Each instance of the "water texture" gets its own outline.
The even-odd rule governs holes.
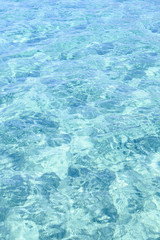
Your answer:
[[[160,17],[160,2],[156,0],[102,0],[41,0],[0,0],[0,240],[7,240],[156,240],[160,240]]]

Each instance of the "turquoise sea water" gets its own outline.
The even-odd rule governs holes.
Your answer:
[[[156,0],[135,0],[85,0],[0,0],[0,240],[151,240],[160,240],[160,235],[160,2]]]

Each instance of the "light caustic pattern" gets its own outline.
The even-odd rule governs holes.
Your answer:
[[[131,1],[119,0],[40,0],[0,0],[0,133],[0,240],[7,240],[123,240],[160,240],[160,235],[160,17],[160,2],[156,0]]]

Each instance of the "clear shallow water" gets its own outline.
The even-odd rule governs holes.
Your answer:
[[[160,93],[160,5],[159,1],[140,1],[110,0],[105,2],[100,0],[74,1],[29,0],[5,1],[0,0],[0,77],[0,181],[0,240],[54,240],[58,239],[73,240],[160,240],[160,234]]]

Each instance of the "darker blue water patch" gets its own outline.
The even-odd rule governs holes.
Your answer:
[[[21,170],[24,166],[26,160],[25,158],[25,154],[23,152],[19,151],[15,152],[14,152],[8,155],[10,156],[7,156],[11,159],[13,166],[14,169],[17,170]]]
[[[45,229],[40,230],[39,235],[40,233],[39,239],[42,240],[47,240],[54,239],[54,238],[58,240],[59,240],[63,239],[66,235],[66,230],[62,228],[61,227],[60,225],[56,225],[48,224],[46,228],[45,226]]]
[[[93,55],[97,54],[101,56],[108,54],[108,53],[114,49],[114,44],[111,42],[105,42],[103,43],[95,43],[88,47],[87,52],[89,54]]]
[[[18,72],[15,76],[16,80],[22,82],[23,82],[27,79],[25,78],[34,77],[39,77],[40,75],[40,68],[36,68],[34,69],[30,72]]]
[[[79,108],[81,106],[85,106],[87,102],[87,95],[85,95],[87,94],[83,95],[83,92],[82,95],[77,96],[68,98],[67,100],[67,104],[71,109],[71,110],[78,107]]]
[[[79,170],[73,167],[69,167],[68,170],[68,176],[74,177],[72,178],[79,177],[80,176],[79,171]]]
[[[135,69],[128,71],[125,77],[124,78],[124,82],[126,82],[126,83],[130,81],[134,78],[141,78],[145,76],[145,71],[142,69],[136,69],[135,67]]]
[[[86,168],[81,168],[69,167],[68,172],[69,179],[67,180],[70,187],[70,195],[71,197],[73,193],[74,199],[74,208],[79,208],[83,206],[85,206],[86,210],[87,213],[92,215],[92,221],[97,223],[100,224],[104,223],[104,222],[112,224],[116,222],[119,216],[115,207],[111,202],[111,197],[109,194],[109,187],[111,183],[115,180],[115,174],[111,171],[107,169],[103,171],[92,172]],[[79,192],[78,190],[81,186],[82,191]],[[99,210],[99,211],[94,210],[96,209]]]
[[[160,138],[156,136],[152,136],[152,135],[150,136],[146,136],[143,138],[135,139],[134,142],[134,147],[137,152],[139,152],[143,153],[144,151],[148,152],[152,151],[150,152],[157,152],[159,148],[160,140]]]
[[[3,179],[3,181],[1,184],[0,194],[1,196],[1,204],[2,202],[4,206],[9,207],[13,207],[23,205],[27,199],[30,193],[30,185],[19,175],[15,175],[14,177],[10,178]]]
[[[102,214],[103,214],[109,217],[109,222],[116,222],[118,218],[118,215],[117,210],[113,204],[111,204],[105,208],[102,209]]]
[[[111,170],[106,169],[102,171],[94,172],[87,170],[89,169],[83,168],[77,169],[73,167],[69,167],[68,171],[68,175],[72,177],[73,178],[77,177],[82,178],[82,179],[84,183],[82,186],[83,186],[84,190],[96,191],[100,191],[100,189],[107,189],[111,183],[112,182],[115,180],[115,176],[114,172],[110,171]]]
[[[36,122],[38,126],[39,125],[43,127],[55,129],[58,129],[59,127],[59,123],[56,121],[55,120],[56,116],[53,116],[48,113],[46,116],[44,114],[40,113],[36,113],[35,115],[35,112],[31,119],[35,121],[35,124]],[[54,117],[54,120],[49,119],[51,118],[51,115],[53,119]]]
[[[54,134],[54,136],[52,136],[52,135],[47,138],[47,142],[48,146],[52,147],[61,146],[64,144],[69,144],[71,141],[71,136],[67,134]]]
[[[53,172],[49,173],[46,173],[41,176],[38,180],[39,181],[43,181],[41,182],[48,186],[48,188],[52,188],[53,187],[57,188],[59,186],[60,178]]]
[[[21,129],[22,131],[25,127],[25,126],[24,122],[19,119],[11,119],[13,120],[6,121],[4,124],[5,128],[6,127],[11,131],[12,130],[16,130]]]
[[[114,49],[114,44],[110,42],[105,42],[107,43],[103,43],[98,47],[96,47],[96,51],[98,55],[104,55],[108,53],[113,49]]]
[[[101,171],[96,172],[96,176],[104,183],[105,183],[105,185],[109,184],[110,186],[111,182],[113,182],[114,181],[116,177],[115,178],[115,173],[114,172],[109,170],[110,169],[106,169]]]
[[[30,39],[26,42],[30,45],[34,45],[34,44],[38,45],[42,43],[44,41],[48,39],[45,37],[37,37],[36,33],[34,37],[34,35],[31,35],[31,39]]]
[[[101,212],[98,217],[93,218],[93,222],[98,222],[96,223],[102,224],[104,221],[105,217],[107,217],[107,220],[105,220],[109,223],[113,223],[117,221],[119,216],[118,215],[117,210],[113,204],[109,203],[108,202],[108,206],[106,202],[106,207],[102,208]]]
[[[155,22],[148,28],[150,29],[152,33],[160,34],[160,22]]]
[[[129,213],[134,214],[132,213],[141,212],[144,210],[143,205],[143,200],[140,198],[136,198],[138,199],[130,198],[132,199],[128,199],[128,209]]]
[[[99,237],[100,240],[105,240],[106,238],[111,239],[113,238],[115,230],[114,227],[110,226],[106,227],[102,227],[98,229],[99,234],[100,233],[98,237]]]
[[[15,98],[15,94],[11,93],[3,93],[5,94],[0,94],[0,105],[3,104],[11,104]]]
[[[79,168],[71,167],[71,165],[68,169],[68,175],[69,179],[67,179],[69,185],[77,185],[78,188],[82,187],[83,191],[85,192],[89,192],[95,195],[95,194],[99,192],[99,194],[106,194],[108,190],[111,183],[115,180],[115,176],[114,172],[110,171],[111,170],[106,169],[102,171],[94,172],[91,171],[86,168]]]
[[[56,128],[56,130],[59,126],[60,125],[56,122],[49,120],[48,120],[44,118],[45,119],[38,119],[37,122],[39,124],[46,127],[52,128]]]
[[[160,140],[160,138],[156,136],[151,135],[150,137],[149,135],[142,138],[136,138],[132,140],[130,138],[126,143],[125,142],[123,147],[124,151],[128,151],[129,150],[139,154],[146,155],[149,153],[147,152],[157,152],[159,148]]]
[[[160,240],[160,237],[156,238],[149,238],[146,240]]]
[[[41,177],[37,179],[37,182],[40,188],[41,190],[42,188],[42,194],[48,198],[49,198],[50,194],[57,189],[60,183],[60,178],[53,172],[49,173],[46,173],[41,176]]]
[[[4,206],[3,208],[0,208],[0,222],[4,222],[9,211],[9,206],[8,208]]]

